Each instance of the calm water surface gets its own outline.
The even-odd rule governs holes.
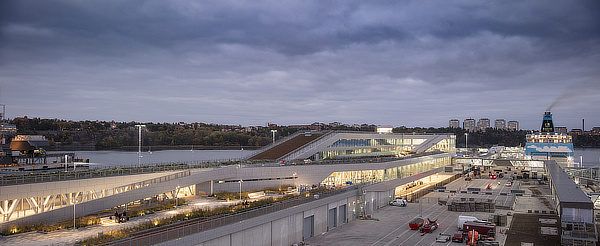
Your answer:
[[[159,151],[154,151],[150,152],[146,151],[141,152],[141,164],[179,163],[197,163],[203,161],[216,161],[239,160],[242,156],[246,156],[252,153],[255,150],[193,150],[163,150]],[[138,152],[126,151],[74,151],[77,158],[89,159],[89,161],[91,166],[97,165],[106,167],[107,166],[133,166],[138,164]]]
[[[165,150],[160,151],[142,152],[141,164],[174,163],[196,163],[202,161],[215,161],[238,160],[243,156],[251,154],[254,150]],[[128,166],[137,165],[138,161],[138,153],[129,151],[75,151],[76,157],[89,159],[91,165],[112,166]],[[574,153],[575,161],[580,162],[580,156],[583,156],[583,165],[589,167],[598,166],[600,161],[600,148],[577,148]]]
[[[576,162],[580,162],[580,157],[583,156],[583,166],[586,167],[594,167],[600,165],[600,148],[576,148],[574,152],[574,158]]]

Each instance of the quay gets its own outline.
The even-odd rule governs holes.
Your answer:
[[[545,222],[556,220],[553,226],[538,226],[546,229],[538,235],[544,240],[556,240],[567,245],[583,242],[590,245],[597,242],[593,203],[579,195],[564,196],[565,193],[575,194],[576,188],[562,189],[565,185],[575,184],[554,161],[525,160],[502,162],[483,162],[479,165],[465,165],[462,159],[455,159],[455,136],[450,134],[387,134],[331,131],[327,132],[300,132],[266,147],[245,158],[243,163],[226,166],[210,163],[195,165],[184,164],[158,167],[140,167],[110,170],[85,170],[73,172],[5,176],[0,189],[0,229],[9,229],[24,223],[52,223],[125,205],[141,204],[150,200],[205,196],[220,192],[256,191],[271,187],[290,185],[307,197],[274,203],[258,210],[165,226],[161,229],[111,243],[115,245],[287,245],[307,243],[314,245],[343,245],[344,240],[353,238],[362,245],[429,245],[434,243],[436,234],[457,231],[456,218],[460,215],[473,215],[485,221],[495,214],[508,217],[507,225],[498,225],[495,241],[502,245],[508,245],[519,236],[519,230],[512,230],[511,221],[523,219],[532,223],[541,217]],[[406,224],[417,215],[439,219],[440,228],[430,235],[416,236],[406,230]],[[455,203],[483,200],[488,201],[494,210],[453,212],[448,210]],[[397,197],[408,200],[408,207],[392,207],[387,204]],[[490,172],[504,173],[504,178],[491,180],[485,176]],[[533,172],[548,181],[540,182],[522,175]],[[2,244],[27,236],[16,234],[0,240]],[[326,187],[322,193],[310,193],[315,187]],[[92,226],[93,230],[104,227],[109,230],[112,226]],[[566,223],[573,225],[565,230],[561,225]],[[533,219],[526,215],[541,215]],[[374,223],[377,232],[370,231]],[[511,186],[506,186],[510,176]]]

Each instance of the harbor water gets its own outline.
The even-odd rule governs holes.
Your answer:
[[[195,163],[207,161],[225,161],[232,160],[236,161],[243,157],[250,155],[255,150],[164,150],[159,151],[141,152],[141,164],[145,165],[152,164],[179,163]],[[123,166],[134,166],[138,164],[138,152],[128,151],[75,151],[76,157],[89,160],[91,166],[97,165],[102,167]],[[583,167],[595,167],[599,165],[600,161],[600,148],[576,148],[574,154],[575,162],[579,162],[583,155]]]
[[[144,151],[140,153],[142,157],[140,163],[143,165],[168,164],[173,163],[196,163],[210,161],[227,161],[231,160],[236,161],[245,156],[250,154],[255,150],[168,150],[162,150],[160,151]],[[138,151],[123,151],[103,150],[101,151],[74,151],[76,158],[86,159],[89,160],[90,167],[107,167],[130,166],[136,166],[138,163]],[[48,159],[49,162],[55,161]]]

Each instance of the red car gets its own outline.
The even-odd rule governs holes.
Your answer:
[[[456,242],[463,243],[466,237],[465,236],[463,232],[456,232],[452,237],[452,242]]]
[[[431,221],[428,217],[428,222],[426,223],[421,227],[420,232],[425,233],[431,233],[438,228],[438,226],[437,219],[433,221]]]
[[[409,226],[411,230],[416,230],[423,226],[424,222],[424,219],[422,218],[418,217],[414,219],[409,223]]]

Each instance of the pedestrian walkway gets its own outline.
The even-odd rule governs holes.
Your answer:
[[[98,235],[100,233],[105,233],[113,230],[117,230],[129,227],[133,227],[147,221],[152,221],[156,219],[168,218],[176,214],[195,209],[205,209],[231,205],[239,201],[233,201],[229,202],[216,200],[215,198],[210,198],[202,196],[192,196],[185,198],[188,205],[179,206],[176,208],[138,217],[132,218],[126,223],[121,223],[111,222],[99,225],[89,226],[77,229],[65,229],[46,233],[38,232],[31,232],[18,234],[5,237],[0,237],[0,245],[10,245],[14,246],[19,245],[29,246],[48,245],[73,245],[79,240]]]

